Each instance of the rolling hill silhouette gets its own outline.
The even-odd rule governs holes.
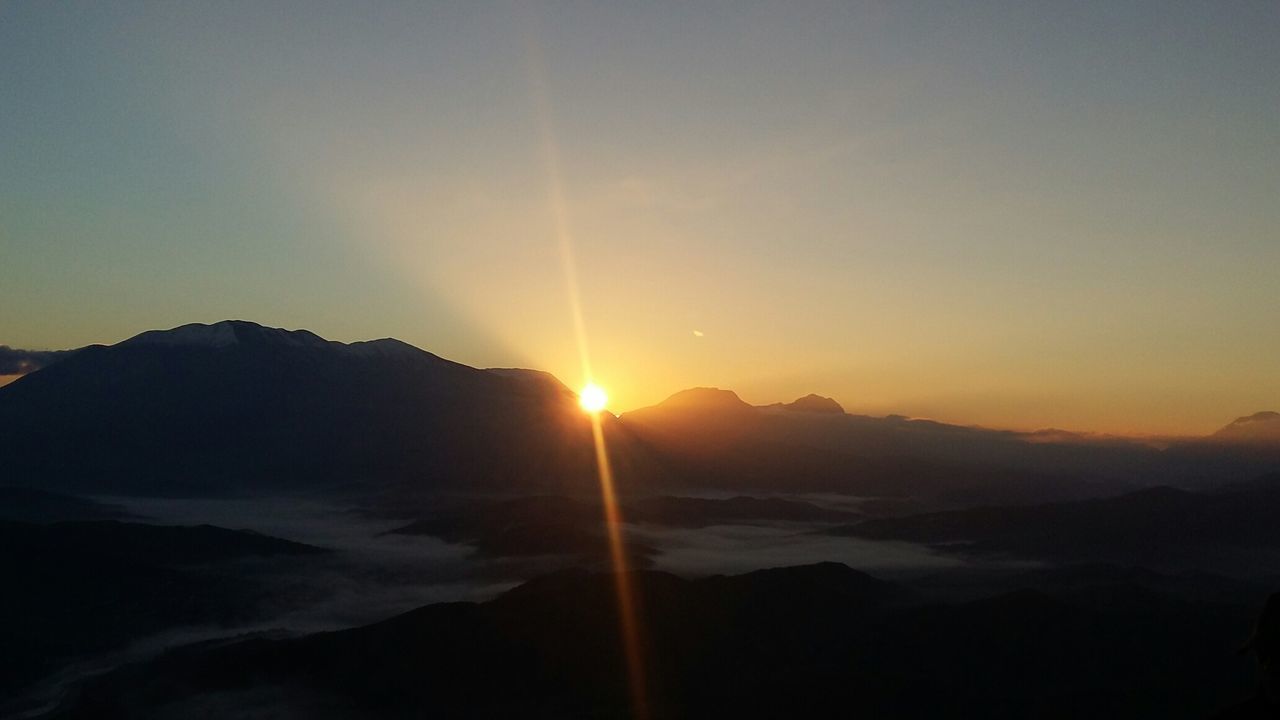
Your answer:
[[[596,480],[589,422],[578,409],[574,393],[546,372],[516,369],[478,370],[390,339],[345,344],[303,330],[286,331],[241,320],[147,332],[111,346],[89,346],[0,389],[0,460],[13,484],[52,490],[168,496],[322,492],[386,498],[391,504],[441,492],[594,493]],[[695,488],[775,492],[835,491],[865,496],[912,499],[922,508],[1080,498],[1156,484],[1228,481],[1280,468],[1280,445],[1188,441],[1164,449],[1122,439],[993,430],[891,416],[881,418],[847,414],[833,399],[810,395],[787,404],[755,408],[727,389],[695,388],[617,418],[601,415],[622,491],[656,492]],[[1262,413],[1222,431],[1255,435],[1275,422]]]
[[[1151,488],[1115,497],[1025,506],[991,506],[891,518],[874,519],[833,529],[829,532],[871,539],[892,539],[946,546],[949,550],[985,554],[999,554],[1061,562],[1106,561],[1160,568],[1200,560],[1198,564],[1243,573],[1259,573],[1280,571],[1280,525],[1280,476],[1271,476],[1211,492],[1193,492],[1167,487]]]
[[[885,582],[833,562],[689,581],[666,573],[638,572],[631,579],[639,594],[648,671],[647,695],[655,717],[819,717],[856,714],[872,717],[1096,718],[1196,718],[1249,691],[1247,660],[1235,654],[1236,642],[1247,634],[1256,608],[1249,602],[1194,601],[1169,593],[1159,576],[1100,574],[1106,592],[1081,593],[1090,586],[1089,571],[1075,573],[1071,592],[1028,589],[955,603],[919,603],[910,588]],[[258,639],[183,649],[89,682],[57,717],[136,717],[163,711],[174,716],[264,712],[320,718],[419,717],[425,710],[453,717],[624,717],[628,706],[611,577],[568,570],[531,581],[489,602],[432,605],[367,627],[284,640]]]
[[[561,496],[528,496],[515,498],[449,498],[418,509],[419,519],[394,531],[399,534],[428,535],[451,542],[472,545],[484,556],[505,557],[548,555],[569,555],[602,561],[609,557],[602,519],[604,513],[599,498],[573,498]],[[664,527],[700,528],[718,524],[827,523],[849,522],[857,517],[856,513],[819,507],[810,503],[774,498],[733,497],[716,499],[666,496],[651,496],[626,499],[620,510],[627,522]],[[633,541],[627,545],[635,567],[647,567],[657,549]]]
[[[927,498],[945,505],[965,505],[986,500],[1021,501],[1059,497],[1080,497],[1103,492],[1091,482],[1132,465],[1125,480],[1134,481],[1137,467],[1157,450],[1133,444],[1112,448],[1031,443],[1017,433],[956,426],[897,417],[877,418],[845,414],[833,401],[809,396],[790,404],[759,407],[748,405],[730,390],[697,388],[680,392],[660,404],[623,414],[620,419],[627,430],[663,455],[671,471],[688,483],[728,489],[801,492],[835,491],[867,496]]]
[[[0,578],[6,590],[0,594],[0,661],[0,698],[76,657],[118,648],[145,636],[178,626],[233,624],[257,617],[266,592],[233,563],[250,558],[299,558],[325,553],[320,548],[253,533],[206,526],[162,526],[111,521],[58,522],[45,524],[0,521]]]
[[[1242,418],[1213,436],[1156,444],[1052,431],[1025,433],[847,413],[834,399],[811,395],[781,405],[751,406],[730,390],[694,387],[650,408],[601,417],[619,482],[633,568],[657,567],[665,552],[734,552],[720,526],[804,548],[855,543],[840,536],[921,543],[963,557],[928,577],[891,584],[832,563],[694,580],[646,570],[637,574],[655,704],[664,717],[821,715],[857,711],[874,717],[936,717],[939,708],[971,717],[1194,717],[1247,690],[1247,665],[1233,653],[1280,558],[1280,484],[1260,471],[1280,469],[1280,444],[1270,442],[1271,413]],[[116,345],[84,347],[0,389],[0,466],[12,487],[0,488],[0,568],[10,592],[3,598],[4,691],[27,686],[75,659],[190,626],[245,627],[334,577],[389,578],[384,592],[422,592],[420,576],[446,567],[450,580],[510,584],[549,567],[608,565],[591,430],[574,393],[546,372],[466,367],[392,339],[340,344],[311,333],[231,321],[146,332]],[[628,702],[617,639],[612,578],[578,569],[535,579],[489,602],[433,605],[374,625],[286,639],[258,637],[188,646],[86,682],[54,716],[111,717],[292,713],[309,717],[415,717],[427,707],[450,716],[617,717]],[[305,498],[382,523],[334,554],[273,537],[207,526],[169,527],[138,524],[119,505],[57,493]],[[392,543],[407,564],[378,565],[366,552],[374,540]],[[417,564],[426,549],[448,553],[437,565]],[[1184,572],[1206,566],[1236,579]],[[311,571],[312,585],[289,584]]]

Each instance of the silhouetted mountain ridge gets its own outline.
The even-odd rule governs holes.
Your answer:
[[[394,504],[408,496],[447,492],[595,492],[595,458],[590,426],[572,391],[546,372],[514,369],[480,370],[449,361],[393,339],[340,344],[306,331],[269,328],[242,320],[145,332],[113,346],[89,346],[0,389],[0,461],[13,485],[104,494],[177,495],[255,495],[277,493],[340,493],[381,497]],[[696,387],[620,417],[600,414],[621,491],[668,492],[688,487],[771,492],[832,491],[889,498],[913,498],[930,507],[1080,498],[1144,485],[1219,482],[1280,469],[1280,454],[1257,444],[1184,442],[1163,450],[1139,442],[1019,433],[890,416],[881,418],[844,413],[833,399],[810,395],[785,405],[752,407],[730,390]]]
[[[811,393],[790,403],[765,406],[768,407],[797,412],[806,412],[840,414],[845,414],[842,406],[832,398],[820,396]]]
[[[684,390],[676,393],[660,403],[659,407],[670,408],[677,408],[696,411],[737,411],[748,410],[753,407],[744,402],[734,391],[711,387],[698,387]]]
[[[202,348],[224,348],[234,346],[250,346],[333,351],[359,357],[403,357],[426,356],[441,360],[439,357],[401,341],[389,338],[349,343],[327,340],[308,330],[289,330],[267,327],[243,320],[228,320],[210,324],[193,323],[168,330],[147,331],[121,342],[121,346],[152,346]]]
[[[1264,443],[1280,443],[1280,413],[1272,411],[1263,411],[1251,415],[1238,418],[1212,435],[1213,439],[1231,442]]]
[[[594,456],[589,421],[563,386],[545,374],[510,370],[485,371],[454,363],[395,340],[346,344],[327,341],[308,331],[285,331],[238,320],[145,333],[113,346],[92,346],[0,389],[0,460],[13,484],[99,493],[191,495],[297,492],[422,493],[447,488],[595,487]],[[634,450],[612,416],[601,416],[620,471],[629,469]]]
[[[723,487],[842,491],[865,495],[930,497],[950,505],[1080,498],[1160,484],[1203,487],[1234,481],[1240,477],[1280,470],[1280,453],[1265,445],[1229,444],[1207,437],[1160,442],[1050,430],[1025,432],[956,425],[895,415],[876,417],[845,413],[832,399],[811,395],[790,404],[751,407],[730,391],[695,387],[656,405],[622,414],[622,424],[673,462],[677,471]],[[1268,426],[1266,414],[1257,417],[1254,427]]]

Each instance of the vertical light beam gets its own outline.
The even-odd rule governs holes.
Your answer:
[[[614,569],[615,587],[619,609],[619,621],[628,671],[632,703],[632,715],[639,720],[646,720],[649,716],[647,702],[646,682],[636,595],[631,585],[631,575],[622,532],[622,519],[615,493],[614,480],[602,426],[600,413],[591,413],[591,420],[598,472],[602,496],[612,564]]]
[[[577,276],[568,206],[560,169],[560,155],[535,18],[530,18],[528,37],[529,75],[536,120],[540,136],[542,157],[547,177],[548,197],[564,275],[567,297],[580,357],[584,387],[594,383]],[[590,416],[595,454],[619,613],[619,628],[627,668],[632,716],[638,720],[648,720],[649,715],[637,596],[632,585],[622,528],[623,521],[616,496],[614,478],[607,449],[600,412],[591,412]]]

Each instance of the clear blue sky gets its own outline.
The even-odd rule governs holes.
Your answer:
[[[860,412],[898,412],[994,425],[1150,432],[1203,432],[1280,400],[1280,2],[648,3],[3,2],[0,21],[0,344],[48,349],[117,341],[144,329],[236,317],[347,340],[394,336],[471,365],[533,365],[581,381],[557,228],[569,230],[595,373],[620,410],[651,403],[687,385],[721,385],[761,404],[819,391]],[[558,177],[565,212],[558,226],[549,187]]]

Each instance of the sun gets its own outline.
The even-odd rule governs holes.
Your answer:
[[[579,394],[579,403],[583,410],[589,413],[597,413],[603,410],[606,406],[608,399],[606,392],[600,387],[593,383],[588,383]]]

